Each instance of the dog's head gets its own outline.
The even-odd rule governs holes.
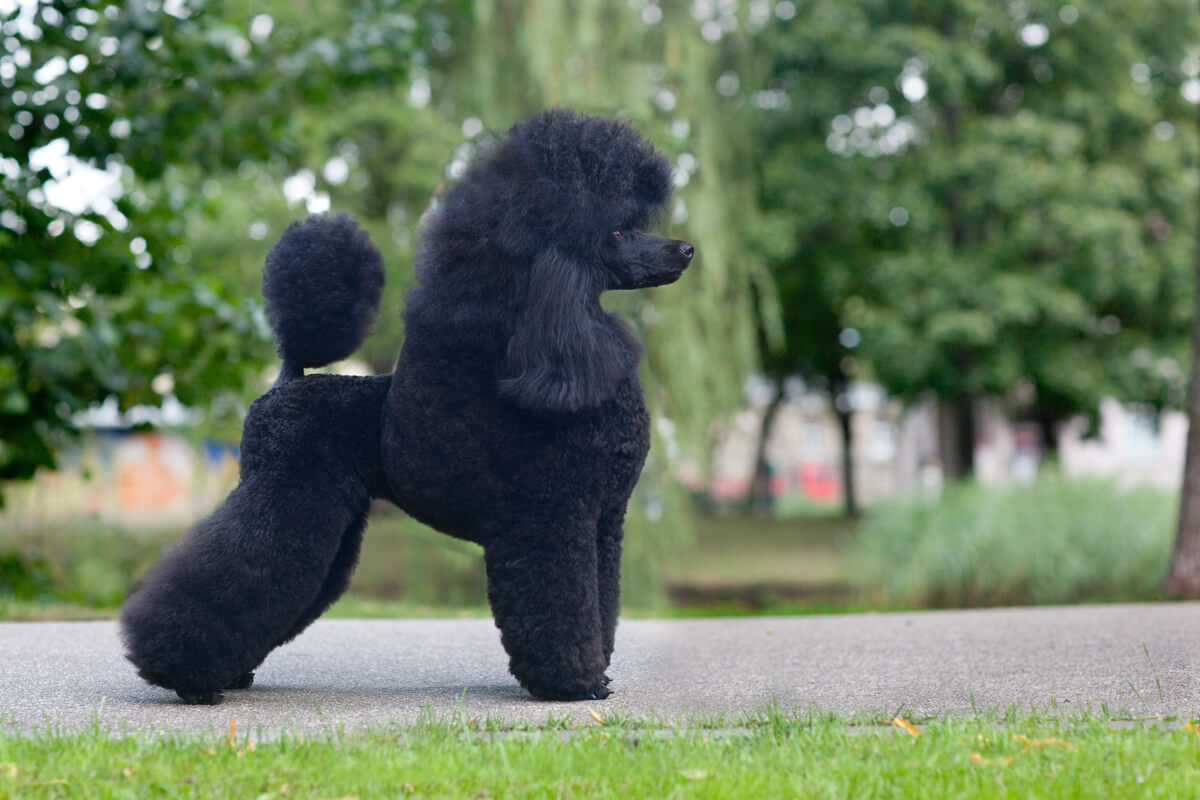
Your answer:
[[[535,256],[551,244],[592,272],[601,289],[630,289],[665,284],[676,280],[691,260],[693,249],[690,244],[644,233],[659,210],[670,200],[672,185],[669,163],[632,125],[555,108],[515,125],[491,157],[502,164],[521,201],[510,208],[503,230],[510,235],[504,243],[516,253]]]
[[[448,269],[452,263],[484,263],[491,278],[510,290],[507,354],[500,370],[499,393],[516,404],[532,410],[576,411],[604,403],[629,375],[637,360],[636,345],[622,326],[598,306],[602,291],[657,286],[677,281],[695,254],[692,244],[645,233],[655,215],[670,199],[672,184],[669,163],[631,125],[555,109],[520,122],[473,164],[460,183],[448,193],[429,234],[442,252],[430,261]]]

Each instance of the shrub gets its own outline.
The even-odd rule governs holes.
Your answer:
[[[0,544],[0,595],[23,600],[64,602],[95,607],[112,607],[120,604],[131,585],[132,577],[145,571],[173,538],[160,534],[134,532],[110,527],[96,522],[79,522],[67,528],[26,529],[8,530]]]
[[[416,604],[462,606],[486,604],[485,573],[481,547],[443,535],[384,504],[378,504],[373,510],[363,543],[361,556],[349,590],[360,597],[403,601]]]
[[[873,509],[863,523],[852,554],[856,582],[873,599],[901,605],[945,607],[1148,600],[1156,598],[1170,558],[1178,503],[1176,495],[1151,487],[1124,488],[1111,481],[1095,480],[1069,481],[1056,477],[1042,477],[1032,486],[985,487],[972,483],[948,487],[939,503],[928,504],[912,498],[893,501]]]

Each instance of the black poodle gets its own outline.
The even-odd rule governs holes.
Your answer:
[[[416,266],[418,285],[407,299],[405,340],[394,374],[367,378],[304,374],[304,370],[348,357],[362,343],[378,308],[383,279],[380,255],[348,216],[317,216],[289,227],[267,257],[262,285],[283,366],[276,386],[254,402],[244,425],[240,483],[221,507],[201,522],[143,578],[124,607],[121,626],[129,657],[143,678],[195,703],[219,703],[224,689],[247,688],[268,652],[305,630],[345,589],[357,559],[371,498],[387,498],[416,518],[450,535],[476,542],[485,550],[489,600],[516,679],[537,698],[563,700],[605,698],[618,611],[622,527],[626,506],[648,452],[649,421],[637,375],[640,347],[623,323],[599,306],[603,290],[649,287],[674,282],[691,262],[693,245],[642,232],[672,192],[668,161],[628,125],[554,109],[518,124],[478,159],[425,222]]]

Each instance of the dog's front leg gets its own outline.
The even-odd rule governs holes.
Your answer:
[[[510,671],[531,694],[542,700],[575,700],[602,699],[612,693],[605,685],[605,661],[597,578],[596,527],[576,520],[566,524],[505,528],[491,536],[485,551],[489,599],[505,648],[510,657]]]
[[[620,506],[612,509],[601,517],[597,529],[598,581],[599,604],[602,633],[602,646],[606,668],[611,662],[620,607],[621,573],[621,563],[625,506],[624,501]],[[606,674],[605,683],[609,680]]]

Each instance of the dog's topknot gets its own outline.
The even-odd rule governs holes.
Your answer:
[[[515,125],[508,134],[508,146],[527,161],[534,172],[531,190],[545,192],[547,202],[556,204],[560,210],[564,199],[583,213],[593,213],[611,223],[602,227],[620,228],[644,225],[652,213],[669,200],[672,188],[670,164],[631,124],[583,115],[567,110],[552,109]]]
[[[511,255],[528,255],[544,250],[550,243],[566,249],[594,247],[597,239],[614,231],[648,226],[651,216],[669,200],[673,188],[669,161],[630,124],[553,108],[514,125],[502,139],[482,152],[459,183],[448,192],[430,237],[435,241],[454,241],[459,249],[472,242],[481,247],[500,246]],[[472,257],[460,249],[456,257]]]
[[[379,307],[384,280],[384,270],[381,255],[368,236],[348,214],[314,216],[291,224],[266,256],[262,282],[267,314],[276,336],[276,349],[284,363],[284,374],[291,376],[306,367],[318,367],[346,358],[356,351],[369,333]]]

